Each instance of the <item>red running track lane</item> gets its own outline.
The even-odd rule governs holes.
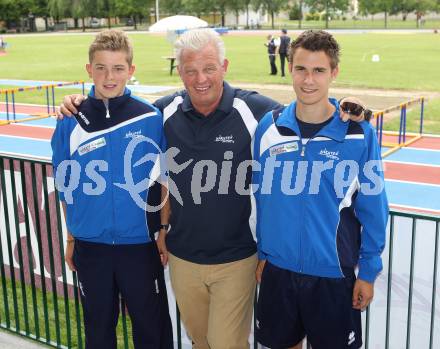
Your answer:
[[[22,105],[16,103],[15,106],[15,112],[18,113],[28,114],[43,113],[47,113],[47,107],[45,106]],[[0,103],[0,112],[6,112],[6,104],[4,103]],[[12,105],[13,104],[9,103],[9,113],[12,113]]]
[[[410,207],[402,206],[397,204],[389,203],[389,207],[395,209],[397,209],[401,211],[406,211],[406,212],[414,214],[415,212],[417,213],[433,215],[439,215],[440,213],[440,211],[436,210],[423,209],[423,208]]]
[[[440,185],[440,167],[424,166],[420,165],[399,163],[388,162],[384,159],[385,167],[385,178],[389,179],[407,181],[420,183]]]
[[[36,127],[14,124],[9,125],[4,125],[0,126],[0,135],[16,136],[21,137],[31,138],[45,140],[50,140],[55,129],[49,128]]]
[[[434,137],[424,136],[410,145],[409,144],[408,148],[427,149],[439,150],[440,152],[440,137]],[[398,142],[398,136],[396,135],[390,135],[384,134],[383,137],[383,142],[399,143]],[[406,140],[407,142],[414,138],[416,136],[410,135],[406,135]]]
[[[435,137],[423,136],[423,137],[415,142],[408,147],[411,148],[417,148],[428,149],[439,150],[440,152],[440,137]]]
[[[384,134],[383,135],[382,141],[386,143],[388,142],[391,143],[398,143],[398,135],[394,135]],[[410,136],[406,135],[406,142],[410,141],[412,139],[416,137],[414,136]]]

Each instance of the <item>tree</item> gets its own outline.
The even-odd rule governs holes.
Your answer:
[[[57,24],[58,22],[59,24],[60,19],[65,18],[69,8],[70,4],[71,3],[66,0],[48,0],[48,4],[49,12],[50,16],[54,18]]]
[[[382,10],[380,4],[381,1],[382,3],[382,0],[359,0],[358,3],[359,9],[359,13],[364,16],[371,15],[375,16],[374,15],[381,12]]]
[[[436,8],[436,4],[435,0],[414,0],[414,11],[416,15],[417,27],[419,29],[422,18],[427,12],[431,10],[434,11]]]
[[[308,5],[313,11],[320,12],[325,12],[326,28],[328,28],[328,21],[331,14],[338,11],[346,12],[349,6],[349,0],[304,0],[304,3]]]
[[[110,30],[111,26],[111,18],[115,16],[116,12],[115,7],[115,0],[99,0],[98,3],[100,11],[100,15],[103,17],[107,18],[107,25]]]
[[[36,17],[40,17],[44,18],[45,24],[45,30],[48,31],[48,21],[49,13],[48,4],[48,0],[34,0],[32,3],[31,11]]]
[[[29,15],[29,8],[31,8],[32,4],[30,0],[0,0],[0,20],[6,22],[6,26],[9,30],[12,25],[18,26],[20,22],[21,17]]]
[[[408,14],[414,12],[416,15],[417,27],[419,27],[421,22],[422,17],[429,11],[435,11],[437,7],[437,4],[436,0],[394,0],[392,3],[392,14],[402,13],[405,20],[407,15]]]
[[[243,0],[244,7],[246,12],[246,28],[249,28],[249,8],[252,1],[253,0]]]
[[[395,2],[398,1],[400,2],[402,0],[359,0],[359,9],[361,13],[365,15],[368,14],[374,15],[378,13],[384,13],[384,27],[387,28],[388,26],[388,14],[394,14]]]
[[[254,0],[254,6],[256,10],[262,9],[264,11],[270,14],[271,18],[271,26],[273,30],[275,28],[274,23],[274,19],[275,15],[279,13],[283,8],[287,8],[288,6],[288,0]]]
[[[296,0],[292,2],[291,1],[291,5],[289,8],[289,19],[292,20],[298,20],[298,28],[300,29],[302,25],[303,13],[303,0]]]
[[[177,15],[185,12],[184,4],[182,0],[161,0],[161,4],[162,10],[164,10],[168,13],[173,15]]]
[[[115,0],[114,3],[115,14],[118,16],[131,18],[133,21],[134,28],[137,29],[137,24],[140,20],[140,18],[147,16],[153,4],[151,0],[150,1],[140,0]]]
[[[238,28],[239,24],[239,16],[240,12],[245,10],[246,8],[245,1],[243,0],[228,0],[227,3],[227,9],[228,9],[234,12],[236,19],[236,25]]]
[[[210,13],[213,7],[210,1],[189,0],[183,0],[184,6],[187,13],[192,13],[199,17],[204,13]]]
[[[91,15],[91,11],[90,0],[73,0],[72,2],[71,15],[74,19],[75,23],[75,28],[79,27],[78,26],[78,20],[81,19],[82,21],[82,27],[83,33],[85,30],[85,17],[89,16]]]

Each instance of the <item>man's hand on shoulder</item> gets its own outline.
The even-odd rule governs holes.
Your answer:
[[[64,96],[63,101],[57,110],[57,120],[61,120],[66,116],[70,117],[78,113],[77,107],[87,98],[83,95],[79,94],[72,94],[74,95],[70,95]]]
[[[366,114],[371,112],[370,110],[366,108],[365,104],[361,99],[354,97],[345,97],[341,99],[339,103],[340,107],[340,116],[343,121],[346,122],[350,120],[357,122],[361,122],[368,119]],[[352,105],[354,104],[359,106],[362,108],[358,108],[358,110],[362,110],[359,114],[351,112],[345,112],[342,107],[345,101]]]

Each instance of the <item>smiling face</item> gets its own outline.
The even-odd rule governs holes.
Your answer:
[[[289,69],[292,75],[293,85],[297,98],[297,103],[306,106],[319,105],[323,106],[328,104],[328,95],[330,84],[336,77],[339,71],[337,66],[333,69],[331,68],[330,59],[324,51],[312,51],[302,48],[298,48],[295,52],[291,63],[289,63]]]
[[[188,49],[184,49],[181,55],[178,69],[180,76],[189,95],[193,106],[197,111],[206,116],[216,109],[222,97],[224,76],[227,70],[228,62],[226,59],[222,62],[219,61],[219,56],[217,48],[213,44],[209,44],[200,50],[196,51]]]
[[[135,69],[135,65],[129,65],[127,61],[127,54],[123,51],[98,50],[94,54],[91,63],[86,65],[86,69],[89,75],[93,80],[95,87],[95,96],[96,98],[105,100],[123,95],[127,80],[131,78]]]

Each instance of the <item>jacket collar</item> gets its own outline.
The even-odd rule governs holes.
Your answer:
[[[221,111],[226,114],[230,113],[233,107],[233,100],[235,96],[235,89],[231,87],[228,83],[224,81],[223,84],[223,92],[222,97],[219,104],[214,112]],[[182,104],[182,111],[185,112],[191,111],[195,109],[192,104],[189,94],[186,91]]]
[[[315,136],[321,136],[330,138],[336,141],[342,142],[345,138],[347,131],[349,122],[345,122],[341,120],[339,110],[339,104],[337,100],[332,98],[328,98],[330,103],[335,106],[335,111],[332,116],[332,121],[323,127]],[[286,127],[294,131],[298,135],[300,135],[300,131],[298,123],[296,117],[296,101],[295,101],[286,107],[276,121],[276,126],[281,126]]]
[[[109,99],[108,109],[111,110],[118,107],[119,106],[124,103],[129,99],[131,95],[131,91],[127,88],[125,88],[122,96],[115,97]],[[104,107],[105,109],[105,106],[102,100],[95,97],[95,86],[92,86],[92,87],[88,95],[88,100],[89,98],[93,106],[100,108]]]

